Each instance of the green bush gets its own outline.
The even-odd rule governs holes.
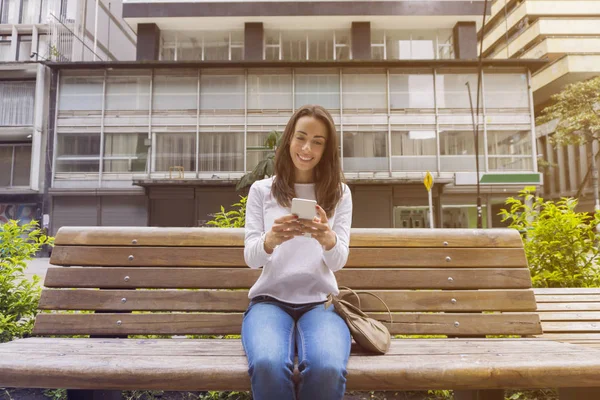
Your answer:
[[[247,197],[243,196],[240,196],[240,201],[232,205],[232,207],[237,207],[237,209],[231,210],[226,212],[223,206],[221,206],[221,211],[214,215],[214,219],[207,222],[207,225],[210,226],[222,228],[243,228],[245,224],[246,207]]]
[[[535,187],[527,187],[519,193],[518,198],[509,197],[506,202],[510,209],[501,210],[502,221],[510,221],[509,227],[518,229],[523,236],[525,251],[531,272],[533,285],[537,287],[597,287],[600,283],[600,274],[598,270],[598,258],[600,254],[598,243],[600,236],[596,228],[600,223],[600,212],[592,216],[585,213],[575,211],[577,200],[572,198],[564,198],[557,202],[547,201],[534,194]]]
[[[0,226],[0,343],[27,336],[31,332],[37,311],[37,307],[40,294],[39,278],[35,275],[32,281],[25,278],[26,260],[30,260],[37,251],[45,244],[53,245],[53,238],[49,237],[40,230],[36,221],[21,225],[16,221],[11,220]]]

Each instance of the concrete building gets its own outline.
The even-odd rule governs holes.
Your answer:
[[[23,221],[34,219],[42,220],[44,214],[49,215],[49,202],[44,200],[47,190],[46,173],[50,171],[51,163],[47,152],[49,116],[51,112],[49,99],[56,94],[50,90],[57,85],[52,83],[53,75],[42,63],[51,60],[63,62],[126,60],[135,58],[135,32],[120,19],[122,6],[121,1],[97,0],[0,0],[0,224],[9,219],[19,219]]]
[[[427,193],[421,181],[428,170],[434,175],[435,226],[475,227],[475,150],[467,81],[475,102],[477,85],[476,34],[483,10],[483,1],[282,1],[157,1],[124,1],[123,18],[138,34],[136,62],[70,64],[57,62],[48,64],[58,75],[54,104],[56,121],[52,163],[52,231],[63,225],[203,226],[213,213],[239,199],[234,184],[264,156],[263,139],[272,130],[282,131],[294,109],[306,103],[320,103],[332,112],[340,137],[344,173],[354,194],[354,227],[427,227]],[[499,226],[498,211],[507,196],[514,194],[526,184],[540,184],[535,146],[530,75],[544,64],[537,60],[488,60],[484,61],[482,108],[480,118],[480,155],[484,226]]]
[[[551,95],[559,92],[567,84],[588,79],[600,75],[600,0],[579,1],[575,0],[495,0],[492,4],[490,21],[483,33],[484,56],[495,59],[521,59],[544,58],[549,60],[548,64],[532,75],[532,85],[535,112],[539,113],[549,103]],[[575,196],[583,185],[583,196],[579,202],[583,210],[592,211],[591,180],[587,179],[592,151],[591,146],[570,146],[554,149],[548,139],[554,131],[554,125],[550,123],[537,127],[538,150],[540,157],[550,163],[544,174],[544,195],[549,198],[557,198],[563,196]]]

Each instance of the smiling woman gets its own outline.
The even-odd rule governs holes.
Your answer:
[[[264,268],[261,275],[248,294],[251,301],[242,324],[242,340],[248,361],[254,399],[271,399],[294,398],[297,390],[299,399],[342,399],[345,391],[346,365],[350,350],[350,333],[345,323],[336,313],[333,307],[325,308],[324,303],[329,293],[339,293],[334,272],[341,269],[347,261],[352,209],[350,189],[343,183],[336,129],[331,114],[321,106],[307,105],[297,110],[287,124],[275,157],[275,177],[255,182],[250,189],[247,202],[244,255],[247,265],[253,268]],[[300,219],[289,210],[293,198],[316,200],[315,218],[311,220]],[[299,367],[301,379],[297,389],[292,379],[294,347],[298,348]]]

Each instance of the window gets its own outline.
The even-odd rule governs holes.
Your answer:
[[[145,144],[147,137],[147,133],[105,133],[104,142],[103,171],[109,173],[145,172],[148,152],[148,148]]]
[[[392,109],[434,109],[434,89],[433,74],[406,74],[390,73],[390,100]]]
[[[22,8],[21,23],[26,24],[37,24],[43,22],[48,13],[47,9],[48,5],[48,0],[22,0]]]
[[[184,133],[156,133],[156,148],[155,152],[156,162],[156,171],[164,171],[168,172],[170,167],[183,167],[184,171],[196,171],[195,156],[195,133],[186,132]]]
[[[488,128],[487,134],[488,136],[488,144],[489,166],[490,170],[510,170],[531,171],[533,166],[532,163],[532,148],[531,135],[529,130],[495,130],[493,126]]]
[[[0,187],[28,187],[30,183],[31,157],[31,144],[0,144]]]
[[[306,32],[302,31],[284,31],[282,34],[282,59],[288,61],[303,61],[307,60],[309,55],[307,51],[308,41],[308,36]]]
[[[121,110],[146,111],[149,109],[150,83],[150,74],[143,76],[108,76],[106,87],[106,110],[109,111]]]
[[[19,24],[19,17],[21,4],[21,0],[2,0],[0,3],[0,24]]]
[[[28,126],[33,125],[34,115],[35,81],[0,81],[0,126]]]
[[[99,173],[100,147],[100,132],[61,133],[58,134],[57,146],[56,171],[60,173]]]
[[[200,132],[199,141],[199,171],[209,172],[214,171],[243,172],[244,168],[243,162],[244,160],[244,147],[243,132]]]
[[[0,61],[14,61],[13,56],[11,53],[11,36],[9,35],[0,35]]]
[[[437,168],[436,155],[437,142],[436,137],[435,126],[429,127],[416,127],[410,130],[392,130],[392,136],[391,140],[392,148],[392,169],[395,171],[419,171],[434,170]]]
[[[175,60],[179,61],[192,60],[198,61],[203,60],[221,61],[224,60],[243,60],[244,46],[244,30],[237,30],[235,31],[162,31],[160,41],[161,45],[160,54],[160,60]]]
[[[334,40],[335,51],[334,55],[336,60],[349,60],[352,58],[351,53],[351,32],[348,30],[344,30],[342,31],[335,31]]]
[[[357,172],[388,171],[387,145],[387,127],[356,127],[353,129],[345,126],[343,147],[344,165],[344,170],[348,172]]]
[[[18,35],[18,48],[17,61],[30,61],[32,53],[32,35]]]
[[[529,94],[527,84],[527,77],[525,73],[505,74],[488,74],[484,74],[485,86],[485,95],[486,109],[499,108],[520,108],[529,109]]]
[[[476,165],[474,139],[474,134],[472,130],[449,130],[442,128],[440,131],[440,164],[441,170],[445,172],[468,171],[476,171]],[[484,158],[483,135],[483,130],[480,130],[479,147],[479,159],[480,171],[484,171]]]
[[[208,73],[203,71],[201,75],[200,88],[200,110],[235,110],[243,112],[245,105],[244,97],[245,95],[245,77],[242,72],[234,74],[220,74],[216,72],[212,72]]]
[[[387,112],[386,75],[383,73],[349,73],[343,72],[343,106],[344,110],[371,110],[374,112]]]
[[[264,73],[252,73],[248,75],[248,109],[255,110],[279,110],[292,111],[292,78],[291,73],[269,72]]]
[[[468,82],[470,86],[471,97],[472,97],[473,110],[476,110],[477,102],[477,77],[476,73],[470,74],[439,73],[436,77],[436,94],[437,104],[439,109],[465,109],[470,110],[469,90],[466,84]],[[480,97],[480,114],[482,109],[482,101]]]
[[[197,108],[197,96],[198,78],[197,73],[188,73],[179,72],[171,74],[157,74],[154,76],[153,97],[153,110],[192,110],[195,112]]]
[[[103,86],[103,77],[99,76],[83,76],[79,77],[75,76],[66,76],[61,79],[61,83],[59,97],[59,110],[64,111],[68,110],[77,111],[85,110],[101,112],[102,108]]]
[[[307,104],[318,104],[332,111],[340,108],[340,81],[339,74],[334,71],[329,72],[324,71],[312,73],[296,73],[295,78],[295,103],[296,109]]]

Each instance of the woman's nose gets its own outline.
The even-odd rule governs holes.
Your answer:
[[[310,151],[310,143],[308,142],[306,143],[302,146],[303,151],[304,150],[306,150]]]

